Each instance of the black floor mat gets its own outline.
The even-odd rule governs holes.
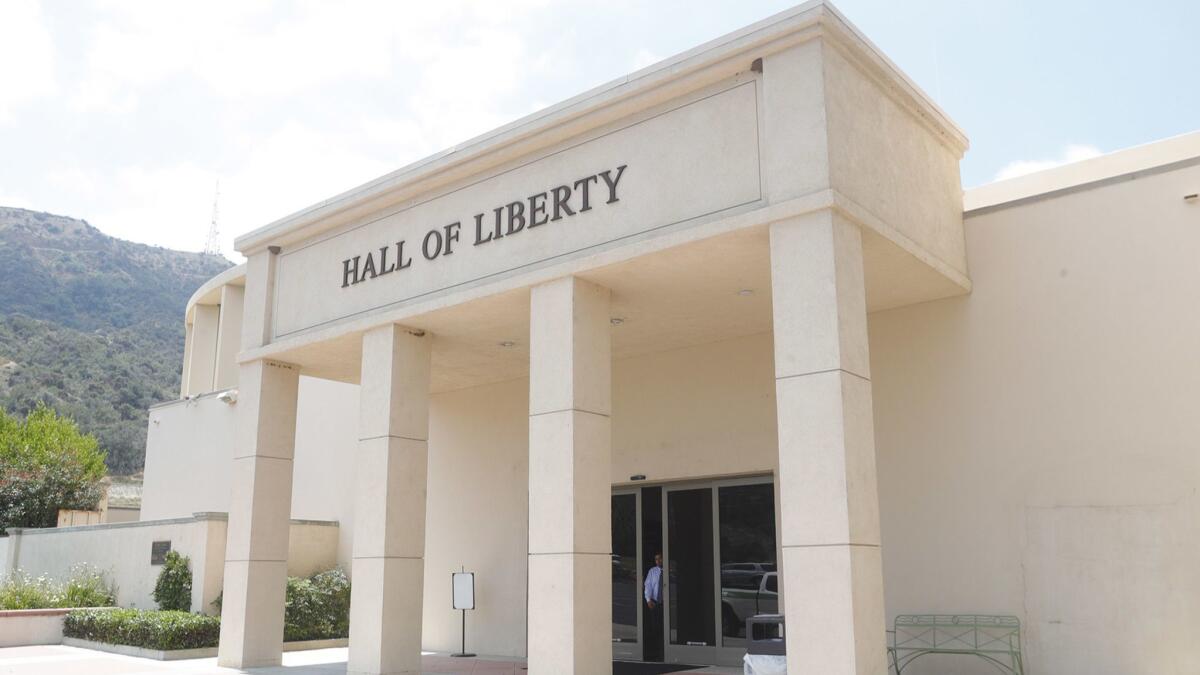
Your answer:
[[[697,669],[704,667],[702,666],[656,663],[646,663],[619,661],[613,661],[613,675],[658,675]]]

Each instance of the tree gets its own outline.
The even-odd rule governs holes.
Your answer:
[[[81,433],[72,419],[59,416],[54,410],[40,404],[22,420],[0,409],[0,534],[11,527],[52,527],[56,525],[58,509],[95,509],[101,496],[100,480],[105,476],[105,457],[93,435]]]

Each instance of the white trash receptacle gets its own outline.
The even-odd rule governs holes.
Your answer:
[[[744,655],[744,675],[786,675],[787,670],[786,665],[786,656],[766,654],[748,654]]]

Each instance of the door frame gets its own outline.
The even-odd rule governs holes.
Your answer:
[[[611,496],[633,495],[635,499],[636,551],[635,581],[636,605],[637,638],[635,642],[619,642],[614,639],[612,643],[612,655],[614,660],[636,661],[641,662],[644,656],[644,633],[642,603],[642,590],[644,581],[643,562],[642,501],[641,486],[633,487],[614,488]]]
[[[728,666],[741,666],[746,646],[723,647],[721,577],[720,520],[720,487],[763,484],[774,486],[775,478],[771,473],[750,476],[669,482],[640,483],[635,486],[626,485],[612,489],[612,494],[636,494],[637,546],[639,562],[637,573],[638,602],[641,607],[641,591],[644,581],[643,556],[642,510],[651,506],[643,503],[641,489],[648,487],[661,487],[661,501],[657,506],[662,514],[662,543],[664,562],[662,629],[665,663]],[[712,526],[713,584],[713,607],[716,644],[708,646],[675,645],[671,642],[670,610],[672,601],[670,595],[670,528],[667,507],[670,492],[705,488],[711,489]],[[644,638],[643,611],[637,613],[638,625],[638,643],[613,643],[614,659],[642,661],[644,651]],[[778,510],[777,504],[771,518],[776,518]]]

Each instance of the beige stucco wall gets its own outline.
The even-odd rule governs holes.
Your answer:
[[[449,608],[449,573],[462,566],[477,572],[478,609],[468,617],[472,648],[481,653],[524,655],[526,594],[528,381],[524,379],[434,395],[431,406],[425,602],[425,648],[451,651],[459,641],[461,616]],[[775,459],[774,393],[770,335],[762,335],[624,360],[614,364],[613,483],[628,482],[630,475],[643,474],[652,480],[773,472]],[[234,407],[211,397],[157,407],[152,415],[143,503],[144,518],[180,517],[197,510],[227,511],[229,500],[229,469]],[[358,386],[301,377],[292,508],[293,518],[339,521],[336,563],[348,569],[353,528],[352,493],[358,402]]]
[[[358,387],[338,382],[301,376],[300,380],[292,496],[292,518],[338,521],[337,560],[348,573],[353,529],[353,503],[354,455],[357,441],[358,405]]]
[[[140,520],[185,517],[197,512],[227,512],[229,507],[230,483],[235,406],[223,402],[212,394],[194,399],[175,401],[152,408],[149,415],[141,513]]]
[[[23,530],[3,539],[7,562],[0,574],[0,580],[13,569],[62,580],[69,579],[75,566],[86,564],[103,572],[116,588],[117,606],[156,609],[152,591],[162,566],[151,565],[151,549],[154,541],[170,541],[172,550],[189,557],[193,576],[192,612],[215,613],[212,602],[222,590],[227,530],[226,514],[216,513],[146,522]],[[289,532],[288,575],[303,577],[336,565],[338,528],[329,522],[292,521]]]
[[[468,613],[468,645],[473,652],[501,655],[523,655],[525,648],[526,608],[528,383],[524,380],[436,395],[431,400],[427,503],[423,646],[427,649],[456,652],[460,643],[461,613],[450,609],[450,573],[463,567],[476,573],[476,610]]]
[[[863,68],[852,63],[846,51],[824,40],[821,55],[824,65],[825,115],[828,128],[828,160],[830,185],[895,231],[889,238],[911,243],[905,248],[911,252],[919,250],[965,276],[967,268],[962,232],[962,208],[959,168],[961,150],[921,119],[921,115],[866,74]]]
[[[898,612],[997,612],[1022,617],[1029,672],[1091,675],[1200,673],[1200,652],[1193,643],[1199,623],[1200,500],[1196,497],[1200,463],[1200,423],[1195,392],[1200,391],[1200,312],[1200,209],[1181,198],[1200,185],[1198,166],[976,215],[965,221],[974,294],[873,315],[870,324],[888,617]],[[930,661],[923,672],[951,672]]]
[[[211,528],[225,533],[225,521],[221,519],[200,519],[189,518],[149,523],[134,523],[28,530],[8,539],[14,544],[20,543],[11,562],[13,568],[62,580],[68,579],[75,566],[85,563],[104,572],[117,587],[117,604],[124,607],[157,608],[151,596],[161,566],[151,566],[151,550],[153,541],[170,541],[172,549],[191,558],[193,571],[193,611],[205,611],[205,600],[210,601],[220,589],[205,584],[204,580],[212,580],[214,571],[207,566]]]
[[[460,637],[460,614],[450,609],[449,574],[462,566],[476,573],[477,610],[467,614],[471,650],[495,655],[524,655],[526,622],[527,495],[528,381],[523,379],[433,396],[431,410],[424,628],[424,648],[435,650],[456,650]],[[773,470],[775,450],[772,362],[770,336],[758,336],[620,361],[614,364],[613,482],[627,482],[630,475],[641,472],[651,481],[667,477],[692,478],[740,473],[768,473]]]

